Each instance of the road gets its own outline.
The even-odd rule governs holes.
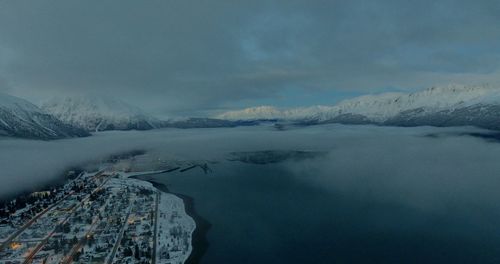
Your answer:
[[[32,262],[35,255],[39,252],[52,236],[56,233],[57,227],[57,225],[42,242],[38,244],[35,248],[28,256],[23,263],[23,264],[27,264]],[[82,205],[88,200],[89,200],[91,195],[96,191],[106,184],[109,179],[106,179],[102,184],[97,187],[85,198],[79,203],[72,206],[67,216],[60,224],[63,224],[67,222],[76,209],[77,208]]]
[[[157,243],[158,231],[157,233],[158,225],[158,212],[159,200],[161,195],[159,191],[157,191],[155,206],[155,215],[154,219],[155,223],[154,228],[153,250],[152,259],[152,264],[155,264],[157,256],[156,257],[157,249]]]
[[[23,264],[27,264],[32,262],[35,255],[39,252],[52,236],[56,233],[57,227],[57,225],[49,234],[49,235],[44,238],[35,248],[33,251],[31,251],[27,258],[24,260]],[[65,224],[69,219],[77,206],[75,204],[71,209],[69,214],[68,215],[60,224]]]
[[[71,191],[70,193],[65,196],[59,201],[45,209],[30,220],[19,229],[15,232],[0,245],[0,253],[6,247],[18,236],[34,223],[42,216],[46,214],[46,213],[60,204],[73,194],[74,194],[74,191]],[[93,177],[95,178],[100,176],[103,174],[104,170],[97,172]],[[75,179],[78,179],[83,174],[81,174]]]
[[[132,205],[129,205],[129,209],[126,216],[122,226],[118,237],[116,241],[111,254],[109,258],[107,263],[110,264],[111,264],[114,259],[116,252],[121,240],[127,224],[128,219],[131,213],[131,209]]]
[[[75,192],[71,191],[68,195],[65,196],[59,201],[45,209],[30,220],[19,229],[3,242],[0,246],[0,252],[12,242],[18,236],[34,223],[41,217],[64,201],[71,195]]]
[[[84,236],[80,239],[76,245],[74,245],[63,262],[64,264],[68,264],[72,262],[76,254],[84,245],[87,240],[86,240],[94,231],[95,227],[98,222],[97,220],[94,220],[91,226]]]

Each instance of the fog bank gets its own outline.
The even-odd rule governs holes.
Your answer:
[[[0,138],[0,196],[10,195],[15,192],[29,189],[54,179],[70,167],[98,161],[109,155],[132,150],[140,149],[163,158],[186,160],[221,160],[226,158],[228,153],[236,151],[287,150],[325,151],[329,153],[327,157],[308,162],[306,166],[302,163],[292,164],[288,167],[300,178],[301,170],[316,170],[318,177],[307,182],[330,188],[360,191],[360,195],[370,195],[370,191],[385,192],[387,196],[395,196],[410,200],[418,206],[428,205],[431,199],[433,206],[440,206],[433,202],[444,196],[449,196],[458,191],[473,194],[485,185],[497,184],[496,173],[500,172],[500,165],[495,159],[500,155],[500,144],[492,143],[479,139],[465,136],[433,138],[424,136],[431,133],[480,131],[472,128],[391,128],[368,126],[325,125],[321,126],[298,128],[280,132],[270,126],[206,129],[167,129],[147,131],[109,132],[98,133],[91,137],[53,141],[40,141]],[[486,188],[483,196],[498,197],[492,188]]]

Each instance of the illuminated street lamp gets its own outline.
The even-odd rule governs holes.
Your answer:
[[[21,247],[21,243],[17,242],[13,242],[10,244],[10,248],[13,250],[16,250],[20,248]]]

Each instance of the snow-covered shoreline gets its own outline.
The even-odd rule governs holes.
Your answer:
[[[155,222],[157,226],[155,228],[155,251],[156,263],[185,263],[193,251],[193,234],[196,228],[196,222],[187,212],[183,199],[173,194],[164,191],[154,186],[151,182],[131,177],[149,175],[163,172],[161,171],[145,171],[147,172],[120,173],[121,177],[126,178],[131,184],[144,187],[157,192],[157,210]]]
[[[193,247],[192,243],[194,230],[196,229],[196,224],[193,218],[188,215],[185,208],[185,205],[182,199],[173,194],[162,192],[160,196],[157,218],[158,227],[156,255],[156,263],[173,263],[169,261],[174,258],[180,261],[180,263],[185,263],[193,251]],[[170,252],[170,260],[169,260],[165,260],[165,255],[169,248],[168,244],[170,243],[168,236],[164,236],[165,230],[171,230],[176,227],[180,227],[181,232],[179,235],[185,237],[184,243],[188,250],[180,250],[174,255]],[[174,248],[180,245],[172,245]]]

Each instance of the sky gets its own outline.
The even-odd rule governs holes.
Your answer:
[[[116,97],[156,114],[173,115],[204,113],[264,104],[285,107],[319,104],[328,105],[359,94],[392,91],[411,91],[435,85],[499,83],[500,77],[500,2],[493,0],[469,1],[465,0],[423,1],[383,0],[378,1],[264,0],[244,1],[240,0],[196,1],[192,0],[144,1],[76,1],[68,0],[30,1],[0,1],[0,91],[23,97],[37,103],[59,95],[92,94]]]

